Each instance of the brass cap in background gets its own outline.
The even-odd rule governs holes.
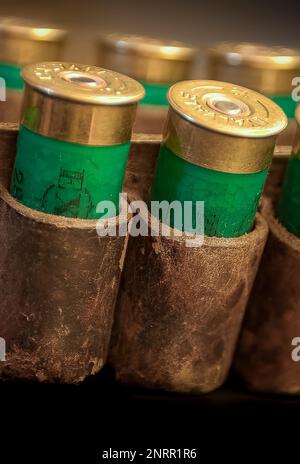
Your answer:
[[[22,66],[22,65],[34,62],[47,60],[52,61],[60,59],[62,50],[67,34],[64,30],[42,25],[38,23],[34,24],[24,19],[8,17],[6,18],[0,18],[0,62]]]
[[[124,143],[130,140],[137,104],[145,93],[143,86],[134,80],[121,74],[101,68],[75,63],[46,62],[28,65],[23,69],[22,76],[26,84],[23,108],[22,124],[29,129],[42,135],[64,141],[89,145],[112,145]]]
[[[164,84],[173,83],[188,78],[196,53],[195,49],[183,43],[175,41],[160,40],[147,37],[133,35],[109,34],[100,38],[99,45],[99,65],[129,75],[138,80],[145,81],[151,83],[159,83]]]
[[[215,45],[208,50],[208,78],[235,83],[244,86],[273,97],[288,95],[292,92],[292,79],[300,74],[300,50],[293,49],[276,46],[269,46],[260,44],[243,42],[242,43],[224,42]]]
[[[287,118],[279,106],[266,97],[246,88],[229,83],[205,80],[191,80],[178,83],[172,86],[168,93],[170,107],[168,121],[164,136],[165,143],[174,153],[193,164],[219,171],[237,173],[255,173],[270,166],[277,135],[287,126]]]

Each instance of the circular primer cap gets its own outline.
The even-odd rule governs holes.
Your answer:
[[[287,126],[287,119],[284,113],[278,105],[266,97],[256,92],[243,87],[223,82],[204,80],[191,80],[177,83],[170,88],[168,95],[169,103],[173,109],[189,122],[215,132],[245,138],[261,138],[274,136],[282,131]]]
[[[237,43],[233,42],[222,42],[210,48],[209,52],[223,59],[223,61],[230,65],[235,66],[244,65],[263,68],[266,69],[300,69],[300,50],[278,46],[270,46],[262,44],[246,42]]]
[[[182,42],[169,40],[162,40],[144,36],[112,33],[102,37],[100,41],[106,44],[106,45],[114,48],[120,52],[131,52],[148,57],[157,58],[168,60],[189,60],[193,58],[197,51],[196,49]]]
[[[73,101],[98,105],[106,105],[110,106],[119,105],[126,105],[135,103],[145,96],[145,92],[143,86],[133,79],[127,76],[108,70],[98,67],[74,63],[52,62],[45,62],[28,65],[23,69],[22,76],[26,84],[44,94],[50,96]]]

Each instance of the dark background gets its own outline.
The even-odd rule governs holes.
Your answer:
[[[71,29],[71,35],[64,58],[90,64],[97,64],[96,39],[98,35],[107,32],[117,32],[134,33],[185,41],[203,50],[208,45],[219,40],[256,41],[274,44],[291,46],[300,48],[300,6],[299,2],[288,0],[279,2],[275,1],[233,0],[222,1],[208,0],[118,0],[17,0],[1,1],[0,16],[12,15],[61,25]],[[196,72],[200,78],[203,71],[201,66]]]

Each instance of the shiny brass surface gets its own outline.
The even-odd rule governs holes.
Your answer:
[[[5,63],[22,66],[29,63],[46,60],[53,61],[61,58],[61,55],[67,34],[68,33],[64,30],[38,24],[16,18],[0,18],[0,61]]]
[[[100,38],[99,47],[99,64],[104,67],[118,71],[131,76],[136,79],[152,83],[157,83],[168,84],[188,78],[197,50],[181,42],[173,41],[165,41],[142,36],[113,34],[109,34]]]
[[[105,69],[94,66],[76,63],[54,62],[45,62],[43,63],[35,63],[27,66],[23,69],[22,76],[26,84],[34,88],[44,94],[54,97],[59,97],[83,103],[87,103],[103,105],[125,105],[138,102],[144,96],[145,92],[143,86],[130,77]]]
[[[186,81],[174,85],[170,90],[168,96],[170,104],[169,114],[164,137],[164,143],[176,154],[191,163],[207,168],[225,172],[238,173],[254,173],[270,166],[272,158],[277,134],[286,127],[287,119],[284,113],[275,103],[251,90],[231,84],[213,81]]]
[[[242,43],[224,42],[211,47],[208,52],[208,77],[212,79],[226,81],[238,84],[253,89],[266,95],[275,96],[289,95],[292,91],[292,87],[291,83],[293,78],[300,75],[300,50],[275,46],[268,46],[260,44],[243,42]]]
[[[275,135],[283,130],[287,124],[287,119],[284,113],[279,106],[265,96],[246,88],[225,82],[212,81],[206,80],[191,80],[177,83],[171,87],[168,93],[169,102],[173,109],[190,122],[206,128],[212,130],[226,134],[241,137],[266,137]]]
[[[91,145],[111,145],[124,143],[130,140],[138,100],[144,96],[144,89],[140,84],[132,79],[114,72],[91,66],[76,64],[60,63],[42,63],[26,66],[23,72],[23,77],[26,83],[23,108],[22,124],[29,129],[42,135],[63,141]]]

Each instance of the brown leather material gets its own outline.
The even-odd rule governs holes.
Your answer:
[[[18,125],[11,123],[0,123],[0,183],[8,188],[10,183],[13,166],[15,158],[17,140],[18,132]],[[0,107],[1,109],[1,102]]]
[[[0,203],[0,336],[6,340],[6,362],[0,362],[0,378],[18,378],[51,382],[77,383],[100,370],[106,361],[114,310],[126,248],[126,237],[99,237],[96,232],[96,221],[75,219],[49,215],[26,208],[10,196],[6,190],[2,188]]]
[[[123,191],[127,193],[129,201],[140,199],[147,200],[154,173],[156,162],[160,148],[161,136],[142,134],[135,134],[132,141],[123,185]],[[18,133],[19,125],[10,123],[0,123],[0,183],[9,189],[15,157]]]
[[[160,138],[149,136],[145,134],[135,135],[132,142],[131,148],[127,164],[123,186],[123,191],[127,193],[129,201],[140,200],[148,201],[148,199],[159,151],[160,145]]]
[[[144,105],[139,104],[137,109],[136,118],[133,128],[134,133],[155,134],[162,134],[165,124],[167,118],[168,110],[168,106]]]
[[[266,196],[272,198],[276,197],[280,193],[284,179],[285,174],[287,167],[288,161],[288,157],[282,158],[278,157],[273,159],[267,179],[265,185],[263,193],[265,197]]]
[[[264,195],[273,199],[278,196],[281,190],[284,179],[285,173],[287,168],[289,156],[292,150],[292,147],[296,133],[297,125],[295,120],[289,120],[288,126],[283,132],[279,134],[275,151],[277,156],[274,156],[272,162],[268,176],[266,182],[264,189]],[[284,152],[284,156],[282,156],[282,152]]]
[[[18,123],[20,119],[23,100],[23,91],[7,90],[6,95],[6,102],[0,102],[0,123],[4,122],[5,123]]]
[[[274,214],[273,207],[269,200],[264,200],[262,209],[262,213],[269,224],[270,233],[260,267],[248,306],[235,359],[235,369],[250,389],[267,392],[286,393],[300,393],[300,363],[293,361],[292,356],[292,341],[294,337],[300,337],[300,288],[299,284],[300,264],[300,239],[287,231],[277,220]]]
[[[288,121],[288,124],[286,128],[279,135],[277,139],[277,145],[281,146],[284,145],[291,145],[293,144],[296,133],[297,128],[297,124],[295,119],[293,119]]]
[[[267,225],[263,218],[257,214],[255,229],[249,234],[233,239],[206,237],[203,246],[195,248],[187,247],[183,237],[130,237],[128,251],[117,306],[110,352],[110,362],[114,368],[118,381],[131,385],[181,392],[202,393],[210,391],[220,386],[224,381],[230,367],[245,308],[264,247],[268,231]]]

